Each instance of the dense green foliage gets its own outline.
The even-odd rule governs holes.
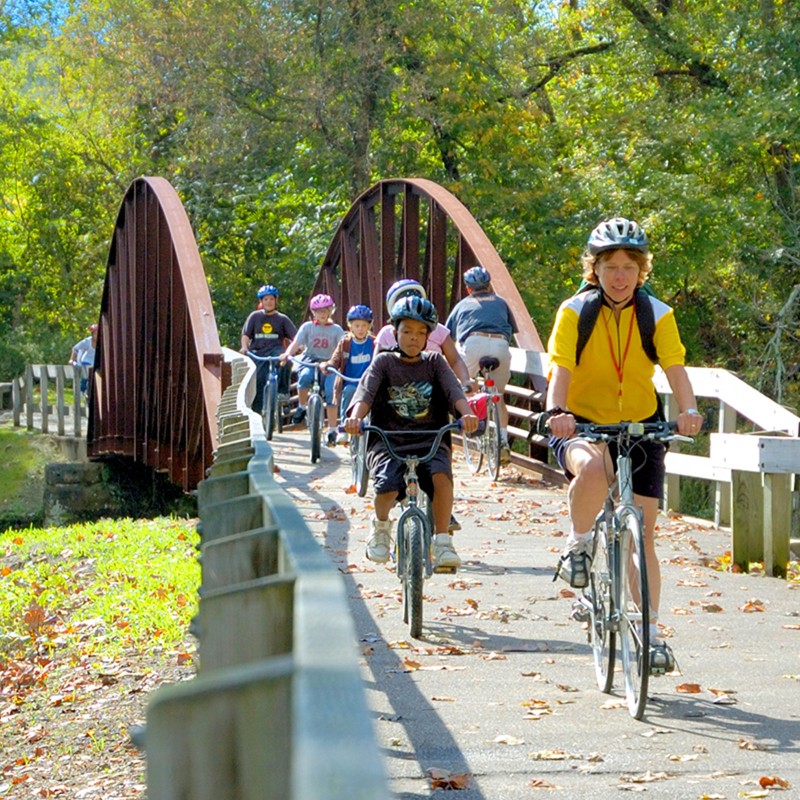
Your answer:
[[[163,175],[177,188],[194,223],[224,343],[233,346],[256,285],[267,280],[282,286],[287,311],[297,319],[339,218],[358,194],[383,177],[423,176],[442,183],[468,205],[512,271],[541,332],[547,334],[558,301],[575,285],[578,259],[587,232],[599,218],[617,214],[635,217],[646,227],[656,253],[654,285],[677,309],[692,363],[729,367],[782,401],[800,405],[798,266],[800,262],[800,132],[797,122],[800,87],[800,8],[787,0],[733,4],[719,0],[572,0],[563,3],[510,0],[360,0],[224,2],[217,0],[75,0],[71,3],[9,3],[0,19],[0,109],[0,375],[32,359],[62,360],[97,312],[115,211],[129,182],[140,174]]]

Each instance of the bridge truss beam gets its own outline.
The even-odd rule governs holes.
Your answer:
[[[423,283],[442,320],[464,295],[463,272],[479,263],[490,272],[494,289],[509,302],[519,329],[516,339],[517,347],[542,352],[544,348],[534,323],[506,266],[480,226],[465,206],[446,189],[427,179],[392,179],[378,182],[357,198],[339,225],[324,260],[312,294],[325,291],[336,299],[338,316],[343,317],[349,307],[357,303],[368,303],[375,313],[376,329],[386,322],[388,315],[384,300],[387,289],[399,278],[413,278]]]
[[[168,474],[172,482],[188,491],[195,488],[211,464],[217,439],[216,412],[222,390],[223,358],[207,282],[188,217],[173,187],[163,178],[143,177],[131,183],[119,211],[111,244],[101,308],[100,325],[90,405],[87,445],[89,457],[123,455]]]

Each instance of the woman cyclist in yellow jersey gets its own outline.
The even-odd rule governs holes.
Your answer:
[[[576,588],[583,588],[588,580],[588,549],[596,515],[600,511],[614,473],[614,452],[605,444],[574,438],[576,422],[615,423],[626,421],[648,421],[661,418],[660,405],[652,381],[655,367],[643,344],[633,293],[644,284],[653,266],[645,231],[635,222],[621,217],[603,221],[591,232],[583,258],[583,279],[602,292],[601,310],[577,362],[578,327],[581,311],[592,292],[580,292],[561,304],[548,345],[551,369],[547,400],[553,453],[570,480],[568,500],[571,529],[559,567],[560,574]],[[654,529],[663,488],[665,448],[658,442],[643,442],[633,463],[635,501],[643,509],[646,558],[651,598],[651,662],[665,672],[675,667],[671,650],[659,636],[657,621],[660,593],[660,572],[654,544]],[[647,294],[654,318],[653,345],[681,413],[676,416],[679,434],[695,435],[703,425],[684,363],[685,352],[671,307]]]

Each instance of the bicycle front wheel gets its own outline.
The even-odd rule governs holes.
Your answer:
[[[638,720],[642,718],[646,706],[650,667],[649,616],[649,596],[647,574],[641,518],[634,509],[623,509],[621,516],[621,527],[618,543],[619,602],[620,644],[626,698],[630,715]]]
[[[483,460],[482,433],[477,432],[470,434],[462,432],[461,436],[464,450],[465,459],[469,469],[472,474],[477,474],[481,469]]]
[[[352,474],[353,484],[359,497],[364,497],[367,491],[369,475],[366,464],[367,435],[361,435],[359,436],[351,436],[350,441],[350,447],[352,467]]]
[[[613,613],[613,600],[611,590],[612,567],[609,562],[608,539],[608,528],[605,516],[601,515],[595,522],[593,541],[593,549],[589,577],[589,585],[586,591],[590,613],[588,637],[592,650],[598,688],[605,693],[609,693],[612,689],[615,658],[616,633],[610,626]]]
[[[278,401],[276,385],[269,377],[265,387],[265,397],[263,407],[264,426],[267,439],[271,441],[274,432]]]
[[[423,611],[423,591],[425,556],[424,547],[427,519],[419,509],[413,508],[405,511],[398,522],[397,538],[402,540],[400,551],[403,561],[398,565],[403,588],[403,619],[409,626],[409,633],[412,638],[420,638],[422,633]]]
[[[484,436],[488,473],[493,480],[497,480],[500,472],[500,460],[501,438],[500,421],[498,404],[490,401],[487,405],[487,418],[486,422],[487,428]]]
[[[322,401],[319,395],[312,394],[309,398],[307,412],[307,422],[310,436],[311,458],[312,463],[319,461],[321,454],[321,448],[322,426],[323,414]]]

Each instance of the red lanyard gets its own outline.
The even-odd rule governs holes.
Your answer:
[[[633,314],[632,316],[624,352],[621,356],[621,361],[617,362],[612,339],[607,319],[604,313],[603,318],[605,324],[610,352],[613,364],[618,377],[618,406],[620,411],[622,411],[623,397],[623,383],[624,369],[628,354],[632,337],[633,323]],[[613,310],[609,313],[613,314]]]

